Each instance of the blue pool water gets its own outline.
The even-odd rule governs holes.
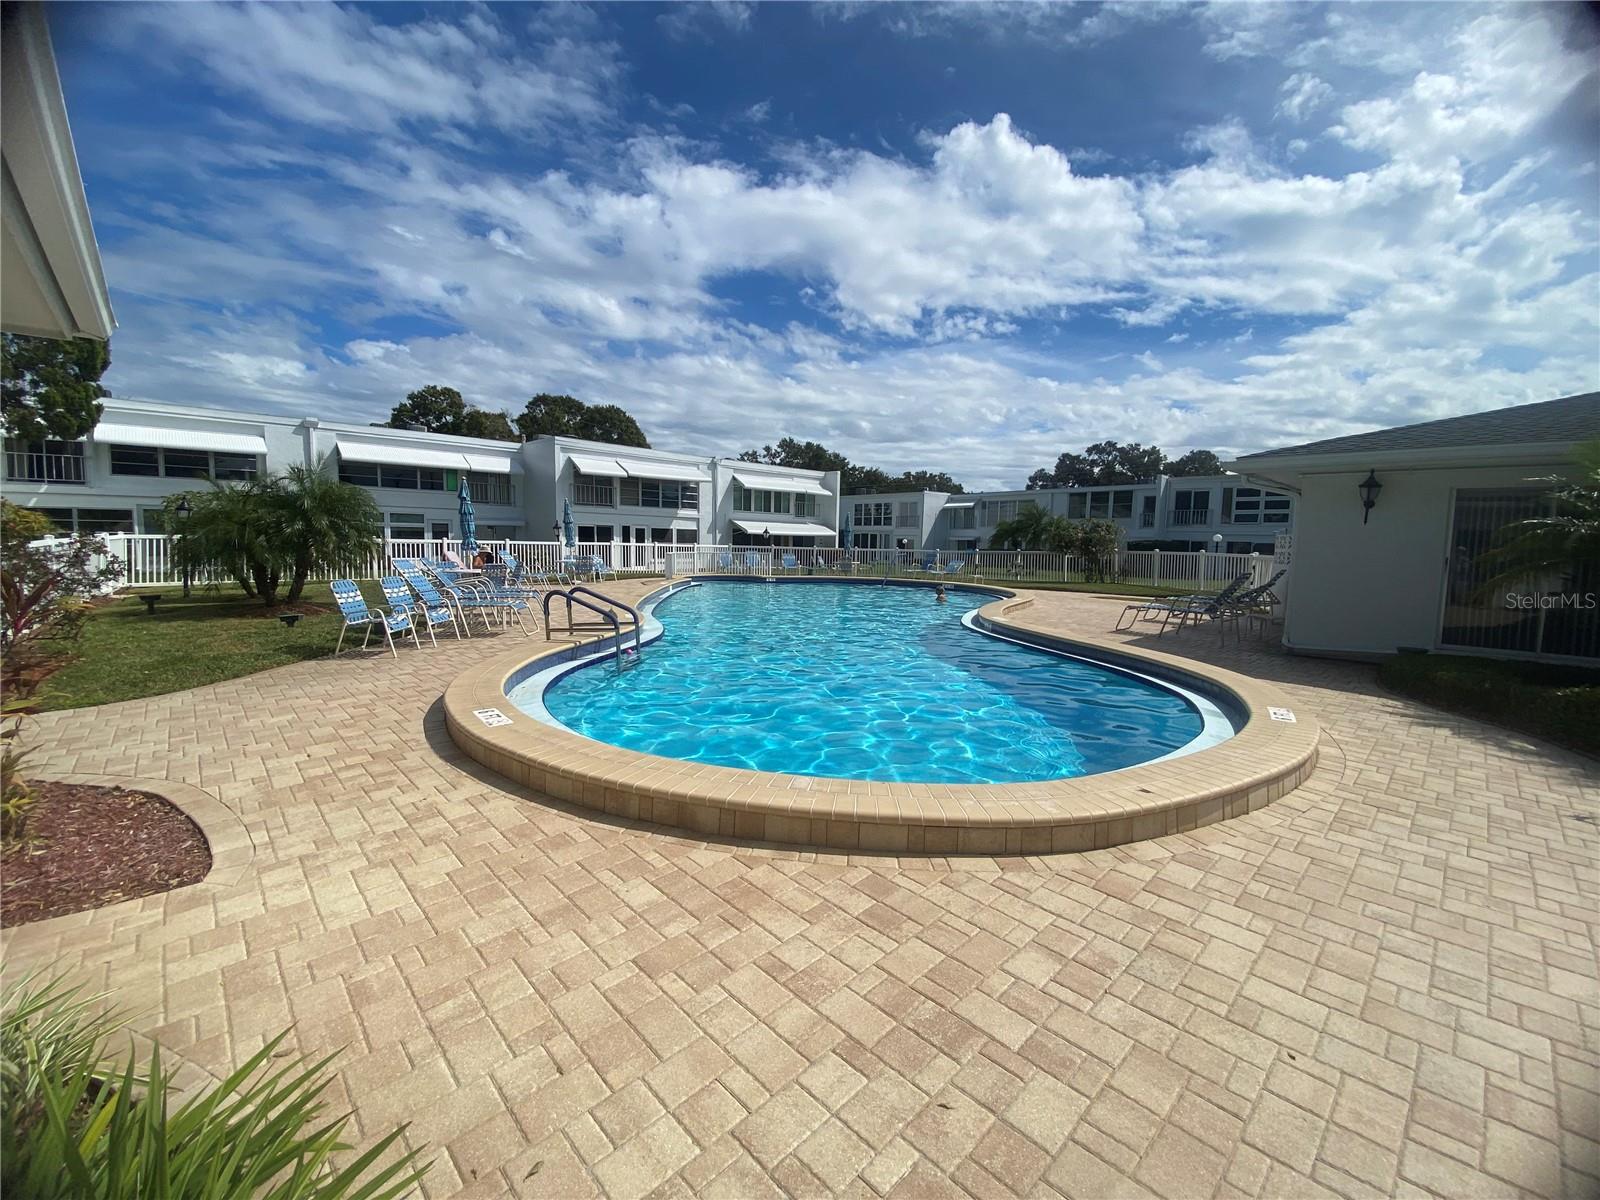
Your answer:
[[[712,583],[681,590],[655,608],[665,636],[643,648],[641,664],[619,673],[609,657],[555,679],[541,697],[550,716],[580,734],[633,750],[696,762],[774,772],[897,782],[992,783],[1046,780],[1114,770],[1168,754],[1200,736],[1205,723],[1195,704],[1166,687],[1096,665],[985,636],[961,625],[962,614],[993,597],[951,591],[949,604],[938,605],[927,589],[831,584]],[[537,714],[540,684],[529,680],[511,691],[512,703]]]

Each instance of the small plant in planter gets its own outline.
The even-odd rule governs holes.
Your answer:
[[[350,1115],[329,1117],[322,1095],[331,1080],[327,1071],[332,1059],[275,1058],[285,1034],[279,1034],[223,1081],[171,1109],[173,1075],[155,1048],[142,1069],[132,1057],[120,1073],[108,1064],[107,1043],[126,1018],[103,1007],[104,998],[54,978],[27,977],[7,989],[0,1009],[0,1192],[42,1200],[71,1197],[130,1200],[159,1196],[180,1200],[221,1200],[247,1196],[275,1200],[386,1200],[409,1193],[429,1168],[414,1151],[393,1155],[404,1125],[349,1162],[335,1163],[335,1156],[351,1148],[341,1140]]]

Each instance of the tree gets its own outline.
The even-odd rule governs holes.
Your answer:
[[[465,418],[467,406],[462,394],[454,388],[437,385],[426,385],[407,394],[405,400],[394,408],[386,426],[391,428],[448,434],[458,433]]]
[[[86,436],[96,425],[104,409],[99,400],[109,394],[99,381],[111,362],[108,344],[88,338],[63,340],[29,337],[7,333],[0,337],[0,422],[5,438],[27,443],[51,439],[69,441]]]
[[[293,466],[277,481],[270,496],[272,516],[270,535],[291,574],[286,603],[297,603],[313,571],[350,571],[353,564],[365,562],[382,532],[382,515],[366,489],[343,483],[319,469]]]
[[[517,429],[528,439],[549,435],[574,437],[603,443],[648,448],[649,443],[636,420],[617,405],[589,405],[569,395],[540,393],[532,397],[522,413],[515,418]]]
[[[1061,517],[1051,515],[1043,508],[1031,502],[1019,506],[1016,516],[998,525],[990,538],[989,549],[1004,550],[1009,549],[1044,550],[1066,554],[1073,539],[1073,523]]]
[[[649,448],[649,443],[637,421],[618,405],[588,405],[581,416],[579,437],[592,441],[641,448]]]
[[[428,385],[410,392],[404,401],[393,409],[387,422],[382,423],[383,427],[509,441],[517,440],[509,418],[504,412],[492,412],[468,405],[457,389],[438,385]]]
[[[1029,491],[1058,487],[1097,486],[1147,482],[1164,473],[1185,476],[1219,475],[1223,473],[1220,462],[1212,452],[1205,450],[1192,451],[1170,464],[1159,447],[1134,443],[1124,444],[1108,440],[1087,446],[1082,454],[1064,452],[1058,458],[1053,468],[1035,470],[1028,478],[1026,486]]]
[[[851,463],[847,463],[842,473],[841,487],[844,494],[869,494],[891,491],[891,477],[880,469]]]
[[[268,608],[279,603],[278,592],[286,576],[290,582],[285,602],[296,603],[311,573],[349,571],[366,560],[382,530],[381,513],[365,489],[343,483],[321,470],[296,466],[284,473],[233,484],[214,484],[211,490],[188,494],[191,510],[174,541],[172,554],[177,564],[201,574],[222,575],[238,579],[248,594],[259,597]]]
[[[1069,523],[1072,530],[1071,548],[1064,552],[1079,556],[1084,560],[1087,580],[1110,581],[1121,536],[1121,529],[1112,521],[1097,518]]]
[[[964,488],[947,473],[922,470],[905,472],[890,481],[891,486],[886,490],[895,491],[928,491],[962,495]]]
[[[1166,474],[1176,477],[1194,477],[1217,476],[1223,474],[1222,465],[1216,454],[1208,450],[1193,450],[1168,464]]]
[[[843,454],[831,451],[815,441],[802,442],[790,437],[781,438],[776,447],[766,446],[759,451],[752,449],[741,452],[737,457],[742,461],[775,465],[804,470],[844,472],[851,464]]]
[[[1537,481],[1552,485],[1553,514],[1513,522],[1500,532],[1497,546],[1482,557],[1480,563],[1491,571],[1490,577],[1476,590],[1480,598],[1511,587],[1558,579],[1567,583],[1579,575],[1600,569],[1600,437],[1578,445],[1573,456],[1579,469],[1576,480],[1548,476]]]
[[[465,415],[460,432],[465,436],[512,442],[517,441],[517,432],[513,427],[509,416],[502,411],[489,411],[473,407],[469,407]]]

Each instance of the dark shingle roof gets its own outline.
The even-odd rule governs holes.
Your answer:
[[[1592,392],[1548,401],[1335,438],[1240,456],[1236,461],[1246,464],[1255,459],[1345,454],[1364,452],[1444,449],[1475,446],[1574,443],[1600,436],[1600,392]]]

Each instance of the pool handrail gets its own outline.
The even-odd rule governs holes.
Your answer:
[[[635,662],[639,661],[642,647],[642,618],[633,606],[583,585],[574,585],[567,588],[548,591],[542,597],[543,614],[547,641],[551,639],[553,632],[550,616],[550,601],[560,598],[567,602],[567,633],[573,633],[572,606],[576,604],[596,614],[610,625],[613,631],[615,660],[619,668],[626,666],[623,648],[623,630],[617,614],[618,609],[624,611],[633,621],[634,648],[632,652]],[[584,597],[590,597],[612,607],[604,608]]]

